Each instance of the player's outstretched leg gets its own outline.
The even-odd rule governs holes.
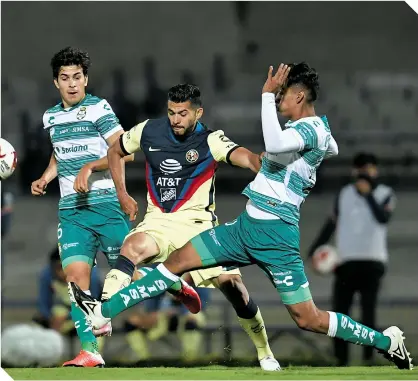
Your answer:
[[[215,284],[221,291],[232,305],[236,312],[240,324],[252,341],[256,348],[259,362],[262,369],[266,371],[277,371],[281,370],[279,362],[275,358],[270,348],[263,318],[257,305],[250,296],[244,284],[240,275],[234,274],[222,274],[216,278]]]
[[[315,305],[311,299],[297,304],[287,304],[286,306],[293,319],[300,328],[318,333],[326,334],[331,337],[336,337],[355,344],[375,347],[384,357],[393,362],[400,369],[413,369],[412,359],[405,346],[403,333],[398,327],[392,326],[382,332],[379,332],[355,321],[348,316],[340,313],[320,310]]]
[[[135,273],[135,266],[159,255],[159,248],[155,241],[150,235],[145,232],[135,232],[127,237],[122,246],[120,254],[113,269],[107,274],[103,288],[102,301],[106,301],[117,292],[130,284],[135,274],[138,278],[146,275],[150,269],[144,268]],[[200,309],[200,303],[197,294],[193,289],[189,290],[180,280],[171,284],[167,289],[168,292],[185,304],[192,313],[197,313]],[[184,291],[188,291],[185,295]]]
[[[202,262],[199,255],[191,244],[192,243],[188,243],[180,249],[173,252],[167,260],[148,273],[147,275],[114,294],[109,300],[103,303],[87,295],[73,282],[70,283],[72,297],[81,309],[89,318],[92,324],[93,328],[98,329],[102,327],[106,324],[114,317],[142,301],[156,296],[164,292],[175,283],[181,281],[181,293],[184,297],[183,300],[193,300],[198,302],[198,308],[193,313],[199,312],[201,308],[201,304],[200,299],[196,291],[185,282],[181,280],[179,276],[188,271],[202,267]]]

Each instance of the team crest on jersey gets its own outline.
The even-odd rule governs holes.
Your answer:
[[[186,155],[186,159],[189,163],[193,163],[197,161],[199,157],[199,156],[198,152],[194,149],[190,149],[192,150],[187,151]]]
[[[82,107],[80,107],[80,109],[76,116],[78,120],[81,120],[85,118],[86,114],[86,107],[84,106]]]

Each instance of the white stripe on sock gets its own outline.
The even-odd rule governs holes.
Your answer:
[[[156,268],[159,272],[167,278],[175,282],[179,281],[180,279],[178,276],[172,273],[161,263]]]
[[[331,311],[326,311],[328,312],[330,317],[329,322],[329,326],[327,335],[331,337],[335,337],[337,331],[338,325],[338,319],[336,313]]]

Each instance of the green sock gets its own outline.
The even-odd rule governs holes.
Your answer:
[[[156,296],[164,292],[175,283],[179,281],[179,277],[168,271],[162,263],[154,269],[148,272],[146,276],[132,283],[115,294],[106,302],[102,306],[102,313],[104,317],[113,318],[123,311],[137,304],[142,301]]]
[[[92,331],[91,327],[88,323],[84,314],[76,305],[75,303],[71,303],[71,316],[75,326],[78,336],[80,340],[82,349],[89,352],[98,353],[98,347],[97,340]]]
[[[372,346],[378,349],[387,351],[389,348],[391,343],[390,338],[375,330],[355,321],[348,316],[340,313],[330,312],[329,311],[330,317],[328,336],[336,337],[355,344],[361,345]]]
[[[175,295],[181,290],[182,286],[181,282],[180,280],[176,282],[171,286],[166,291],[170,293],[170,294]],[[140,271],[144,276],[154,270],[153,268],[149,267],[142,267],[141,266]]]

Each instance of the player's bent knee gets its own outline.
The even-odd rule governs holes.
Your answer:
[[[90,279],[90,278],[89,274],[70,274],[66,276],[66,281],[68,282],[72,282],[76,284],[84,290],[89,289]]]
[[[147,252],[148,246],[148,236],[144,233],[137,233],[127,238],[123,245],[121,249],[121,254],[132,261],[133,263],[138,264],[146,260],[150,256]]]

